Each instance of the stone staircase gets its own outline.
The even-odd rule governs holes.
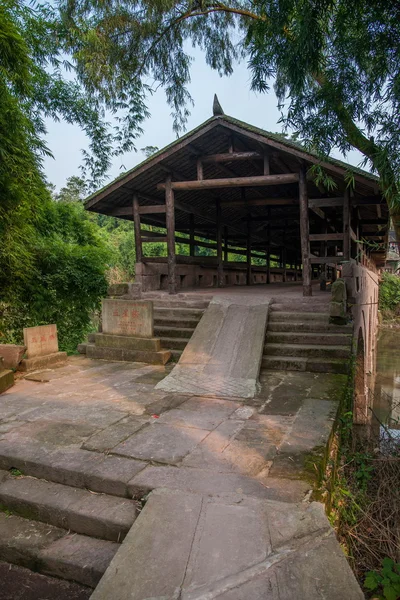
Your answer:
[[[162,347],[171,351],[173,361],[178,361],[182,353],[210,302],[212,298],[212,295],[205,296],[180,294],[173,298],[159,295],[154,297],[147,293],[145,299],[153,300],[154,304],[154,332],[155,336],[160,338]]]
[[[40,466],[33,461],[25,464],[24,475],[12,468],[8,471],[0,471],[0,561],[18,565],[43,574],[75,582],[92,588],[96,586],[116,553],[138,514],[138,504],[132,500],[37,478],[28,475]],[[62,475],[59,470],[48,468],[48,479],[61,479]],[[65,479],[71,483],[77,479],[71,472],[64,473]],[[7,459],[3,456],[0,461],[4,464]]]
[[[264,371],[275,370],[280,370],[318,372],[347,373],[351,355],[352,325],[335,325],[329,323],[329,304],[324,298],[305,300],[300,302],[273,303],[270,307],[265,343],[260,376],[261,381]]]

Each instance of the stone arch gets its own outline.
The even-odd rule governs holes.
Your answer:
[[[366,368],[365,361],[366,359],[364,334],[361,326],[358,333],[356,352],[355,372],[354,389],[353,414],[353,419],[356,424],[366,424],[368,420],[368,398],[366,378]]]

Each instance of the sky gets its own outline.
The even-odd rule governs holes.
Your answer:
[[[189,90],[194,102],[187,125],[188,132],[212,116],[212,108],[214,93],[218,95],[219,100],[226,114],[271,132],[282,132],[282,127],[278,122],[280,115],[277,106],[277,100],[272,87],[267,94],[256,94],[250,90],[250,75],[245,63],[237,64],[231,76],[222,78],[207,66],[199,51],[194,51],[195,60],[191,72],[192,79]],[[54,184],[58,190],[64,185],[68,177],[80,174],[79,167],[82,161],[81,149],[88,147],[85,135],[78,126],[70,125],[62,121],[57,123],[47,120],[47,143],[54,157],[44,160],[45,171],[48,181]],[[160,149],[177,139],[172,127],[171,109],[167,104],[163,90],[159,89],[149,100],[149,110],[152,116],[143,123],[144,134],[137,141],[137,152],[132,151],[122,156],[115,157],[108,175],[108,181],[112,181],[123,172],[130,169],[145,159],[145,155],[139,150],[147,146],[156,146]],[[344,159],[354,165],[359,165],[362,156],[354,150]],[[344,158],[338,151],[331,154],[337,158]]]

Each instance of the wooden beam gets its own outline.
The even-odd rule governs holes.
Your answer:
[[[116,216],[114,217],[123,216],[133,216],[133,207],[131,206],[127,206],[125,207],[117,207],[113,209],[110,211],[109,216]]]
[[[304,165],[300,170],[299,177],[299,194],[300,216],[300,225],[301,247],[303,271],[303,296],[312,296],[311,273],[311,264],[309,254],[310,254],[309,231],[308,197],[307,189],[306,168]]]
[[[231,152],[200,156],[199,159],[204,163],[219,163],[235,161],[248,160],[263,160],[263,155],[258,152],[249,151],[249,152]]]
[[[326,257],[310,257],[309,261],[310,260],[311,264],[334,264],[342,262],[345,262],[346,260],[343,256],[339,257],[340,256],[328,256]]]
[[[256,206],[279,206],[283,205],[292,206],[298,206],[298,198],[256,198],[256,199],[225,201],[221,201],[222,205],[226,207]]]
[[[171,182],[171,190],[181,191],[238,187],[266,186],[273,185],[280,185],[298,182],[299,178],[298,174],[294,173],[287,173],[283,174],[278,174],[263,176],[239,177],[212,179],[185,181],[177,181]],[[157,185],[157,190],[164,190],[167,188],[165,182]]]
[[[359,198],[354,198],[353,196],[352,201],[351,200],[353,206],[368,205],[376,205],[381,204],[385,205],[385,201],[383,200],[381,196],[365,196],[367,197]]]
[[[315,207],[310,207],[310,208],[315,214],[321,218],[321,219],[326,220],[326,216],[324,212],[319,208]]]
[[[363,225],[387,225],[389,224],[388,219],[384,219],[377,218],[373,219],[360,219],[360,224]]]
[[[167,242],[167,236],[162,236],[158,237],[154,236],[150,236],[146,237],[143,237],[142,239],[142,243],[158,242],[162,243],[163,242]]]
[[[139,201],[137,193],[134,193],[133,198],[133,207],[132,207],[134,222],[135,246],[136,259],[136,263],[142,263],[143,259],[143,255],[141,235],[140,215],[139,210]]]
[[[343,240],[343,233],[334,233],[330,234],[326,233],[321,233],[323,234],[310,234],[309,236],[309,240],[312,241],[324,241],[339,240]]]
[[[164,205],[155,205],[151,206],[139,206],[139,214],[149,214],[162,213],[166,213],[166,206]]]
[[[309,199],[309,207],[311,208],[330,207],[338,207],[343,206],[344,201],[344,197],[336,197],[332,198],[321,198]]]
[[[171,185],[171,177],[169,176],[166,181],[165,188],[165,202],[167,210],[166,215],[167,241],[168,263],[168,288],[170,294],[176,294],[176,266],[175,243],[175,217],[174,196],[174,192]]]

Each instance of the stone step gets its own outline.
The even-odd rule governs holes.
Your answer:
[[[298,312],[302,313],[307,312],[329,313],[329,303],[325,302],[301,303],[288,303],[273,303],[270,308],[274,312]]]
[[[298,322],[309,321],[309,320],[320,323],[329,323],[329,313],[317,312],[304,313],[297,311],[270,311],[268,318],[268,322],[286,322],[284,321]]]
[[[343,325],[330,324],[330,323],[309,320],[301,321],[300,320],[294,321],[268,321],[267,332],[316,332],[320,333],[324,332],[335,333],[347,333],[352,335],[353,328],[351,324]]]
[[[171,360],[174,362],[178,362],[182,354],[183,350],[179,349],[172,349],[170,350],[171,354]]]
[[[298,332],[294,327],[292,331],[276,332],[272,331],[268,331],[266,337],[266,343],[279,344],[307,344],[341,346],[350,346],[352,341],[352,333],[337,333],[315,332]]]
[[[154,308],[171,308],[176,309],[180,308],[189,309],[199,309],[204,310],[209,306],[209,301],[189,300],[180,300],[158,299],[154,299],[153,304]]]
[[[305,357],[281,356],[264,356],[262,360],[262,369],[260,375],[260,380],[263,381],[264,370],[267,372],[271,370],[296,371],[302,371],[324,373],[335,373],[348,374],[348,362],[344,360],[336,359],[317,358]]]
[[[189,340],[193,334],[195,328],[177,327],[172,327],[155,325],[154,330],[155,336],[156,336],[162,339],[165,337],[170,338],[178,338],[185,339]]]
[[[154,319],[163,318],[174,318],[178,320],[195,320],[199,321],[204,313],[205,309],[193,308],[182,308],[160,307],[154,307]]]
[[[176,315],[172,317],[166,317],[155,314],[154,317],[154,327],[168,327],[176,329],[182,328],[186,328],[194,330],[197,326],[200,320],[201,319],[196,317],[190,319]]]
[[[162,337],[161,340],[162,345],[164,348],[168,348],[171,352],[171,349],[178,350],[183,350],[187,345],[190,339],[186,338],[166,337]]]
[[[0,512],[0,560],[46,574],[68,580],[74,581],[93,588],[97,585],[120,546],[120,544],[77,534],[69,534],[63,529],[47,524]]]
[[[266,343],[264,349],[264,356],[281,356],[304,357],[340,358],[348,358],[350,355],[350,346],[335,346],[308,344],[296,344]]]
[[[104,494],[96,494],[89,491],[43,480],[25,476],[17,477],[9,476],[4,479],[0,485],[0,506],[26,518],[39,521],[77,533],[93,537],[116,542],[121,542],[132,525],[137,515],[137,507],[134,501]]]
[[[98,452],[92,452],[79,448],[71,448],[51,451],[45,446],[39,443],[27,441],[24,445],[2,439],[0,443],[0,469],[7,471],[13,468],[18,469],[25,475],[76,488],[88,489],[95,492],[125,498],[131,498],[128,483],[139,472],[146,467],[146,463],[142,461],[109,455]],[[0,471],[0,482],[1,474],[5,471]]]

